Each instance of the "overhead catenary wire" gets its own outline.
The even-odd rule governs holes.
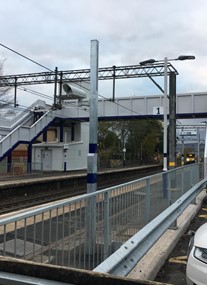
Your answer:
[[[28,60],[37,65],[42,67],[47,70],[52,72],[54,71],[49,68],[26,56],[21,53],[20,53],[13,49],[1,43],[0,44],[1,46],[20,56]],[[130,111],[131,112],[140,116],[144,116],[143,117],[145,116],[127,107],[123,106],[120,104],[116,102],[112,101],[115,104],[125,109]],[[99,93],[98,96],[99,96],[107,100],[109,99],[105,97],[100,95]],[[161,91],[163,91],[162,88],[161,89],[159,85],[158,86]],[[84,87],[82,87],[86,89],[88,88]],[[76,83],[77,85],[79,84],[77,83]],[[151,77],[150,78],[151,80]]]
[[[27,92],[37,96],[40,97],[51,100],[52,101],[53,101],[53,97],[49,95],[45,94],[41,92],[35,91],[35,90],[23,87],[17,87],[18,90],[19,88],[19,90]]]
[[[54,71],[49,68],[26,56],[19,52],[18,52],[15,50],[1,43],[0,42],[0,46],[1,46],[20,56],[24,58],[41,67],[42,67],[47,70],[52,72]],[[51,100],[53,100],[53,98],[52,98],[48,95],[38,92],[28,88],[22,87],[24,88],[18,87],[18,89],[25,91],[34,95],[38,95],[37,96]],[[29,108],[25,109],[27,111],[28,109]]]
[[[27,88],[23,87],[18,87],[18,89],[32,94],[37,96],[40,97],[48,99],[52,101],[53,99],[53,97],[43,93]],[[140,115],[138,116],[144,117],[146,117],[145,116],[139,113],[132,109],[118,103],[119,102],[113,101],[112,101],[108,98],[100,94],[97,95],[107,101],[109,101],[114,104],[124,109],[129,111],[133,114]],[[78,105],[71,102],[67,102],[67,105],[70,105],[71,107],[75,107],[79,109],[85,110],[86,112],[87,108],[80,106],[76,106]],[[86,87],[82,87],[86,90],[88,91],[90,90]],[[75,84],[79,86],[81,85],[77,83],[76,83]],[[65,115],[64,117],[66,117]]]
[[[18,89],[19,89],[26,92],[30,93],[39,97],[45,98],[51,100],[53,100],[53,97],[50,96],[34,90],[28,88],[22,87],[18,87]],[[140,116],[144,116],[143,117],[145,116],[129,108],[118,103],[114,101],[111,101],[111,103],[113,103],[120,107],[121,107],[126,110],[130,111],[130,112]],[[81,106],[77,106],[76,104],[69,102],[67,102],[67,105],[70,105],[71,107],[75,107],[86,111],[86,108]],[[111,100],[106,97],[99,94],[98,95],[98,96],[108,101]],[[89,89],[85,87],[82,87],[86,90],[89,91]],[[79,86],[81,86],[77,83],[74,83]]]
[[[45,98],[50,100],[53,101],[53,97],[50,96],[46,94],[42,93],[39,92],[28,88],[22,87],[18,87],[18,89],[19,89],[26,92],[30,93],[39,97]],[[83,110],[87,111],[87,109],[86,108],[81,106],[77,106],[76,104],[67,102],[67,105],[70,105],[72,107],[76,107]],[[65,118],[67,118],[67,116],[62,116]]]
[[[1,42],[0,44],[1,46],[9,50],[22,57],[42,67],[52,72],[52,70],[45,66],[39,63],[24,55],[12,49],[7,46],[2,44]],[[133,110],[121,105],[116,102],[112,102],[115,103],[117,105],[118,105],[125,109],[137,114],[138,115],[142,116],[142,115],[134,111]],[[99,96],[107,100],[109,99],[105,97],[100,95],[99,93],[98,96]],[[88,88],[84,87],[82,87],[86,89]],[[78,85],[77,82],[76,84]]]
[[[49,68],[28,57],[17,51],[1,43],[0,42],[0,46],[1,46],[20,56],[43,68],[49,71],[53,72],[54,71]],[[110,101],[113,103],[131,112],[140,116],[144,116],[143,117],[145,116],[133,110],[118,103],[113,101]],[[98,95],[98,96],[104,98],[105,100],[109,100],[109,99],[99,94]],[[87,90],[89,89],[85,87],[84,87],[83,88]],[[40,92],[39,96],[42,97],[41,93]],[[76,84],[80,86],[78,83],[74,83]],[[50,98],[44,97],[45,98],[49,99]],[[37,95],[36,93],[35,95]]]
[[[26,59],[39,66],[49,71],[54,71],[45,66],[39,63],[24,55],[20,53],[13,49],[12,49],[5,45],[1,43],[0,42],[0,46],[1,46],[20,56]]]
[[[113,101],[106,97],[100,94],[97,95],[107,101],[111,101],[109,102],[113,103],[118,106],[121,107],[126,110],[130,111],[130,112],[140,116],[144,116],[143,117],[145,116],[133,110],[132,109],[122,105],[115,101]],[[83,86],[81,87],[83,88],[88,91],[90,90],[86,87],[84,86]],[[80,84],[74,82],[74,83],[80,87]]]

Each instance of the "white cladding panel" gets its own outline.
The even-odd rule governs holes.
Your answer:
[[[179,113],[191,113],[192,111],[193,104],[192,99],[194,98],[190,95],[186,95],[188,96],[177,96],[176,105],[176,112]]]
[[[153,108],[158,106],[162,106],[162,98],[159,96],[160,97],[157,96],[148,98],[146,96],[146,109],[145,113],[146,115],[150,115],[153,114]]]
[[[194,102],[195,110],[199,110],[201,112],[206,112],[207,110],[207,95],[205,94],[197,94],[199,95],[194,95]]]
[[[70,107],[66,104],[61,110],[54,110],[48,109],[41,118],[32,125],[27,123],[20,124],[15,128],[7,129],[9,135],[5,136],[5,127],[0,125],[0,133],[1,137],[0,146],[0,156],[2,156],[18,142],[23,139],[29,142],[33,140],[38,134],[52,122],[55,117],[65,118],[73,120],[79,118],[83,120],[88,120],[90,111],[86,101],[81,108],[78,101],[70,101]],[[118,117],[116,118],[127,116],[137,117],[146,115],[155,116],[152,110],[158,107],[163,107],[164,97],[163,95],[149,96],[138,96],[118,98],[113,102],[109,100],[98,100],[98,116],[101,117]],[[207,93],[199,93],[177,94],[176,104],[177,108],[176,113],[191,116],[195,114],[200,117],[207,118]],[[74,139],[84,141],[81,136]],[[74,135],[80,134],[80,131],[76,130]],[[29,117],[32,114],[28,114]]]
[[[66,170],[70,170],[87,169],[87,162],[88,144],[85,142],[78,142],[76,143],[69,143],[68,146],[69,146],[67,150],[65,149],[63,144],[59,143],[49,146],[49,143],[44,145],[42,144],[37,144],[33,146],[33,158],[34,170],[53,171],[64,171],[64,165],[66,162]]]
[[[103,100],[98,100],[98,116],[103,117],[117,116],[118,117],[126,116],[147,115],[153,115],[153,107],[163,107],[164,99],[164,95],[158,95],[156,96],[137,96],[120,98],[116,98],[115,102]],[[206,113],[207,111],[207,93],[196,93],[194,94],[177,94],[176,99],[176,110],[177,114],[183,114]],[[169,100],[167,100],[167,109],[169,114]]]

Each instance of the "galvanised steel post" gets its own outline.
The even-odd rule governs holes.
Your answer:
[[[109,198],[110,194],[108,190],[107,192],[104,193],[104,261],[109,255],[109,247],[111,242],[110,239],[110,231],[109,214]]]
[[[115,99],[115,82],[116,70],[116,66],[113,66],[113,89],[112,100],[114,103]]]
[[[184,194],[184,169],[181,173],[182,177],[181,180],[182,178],[181,183],[181,193]]]
[[[174,72],[170,72],[169,77],[169,169],[175,169],[176,167],[176,75]],[[176,171],[171,172],[171,186],[172,188],[176,188]]]
[[[97,189],[97,136],[98,114],[97,108],[98,104],[98,53],[99,45],[97,40],[91,40],[90,62],[90,66],[91,70],[90,77],[90,93],[89,108],[90,112],[89,119],[89,151],[87,159],[87,193],[94,193]],[[90,257],[94,256],[96,243],[96,201],[95,197],[89,198],[86,210],[87,241],[87,252]]]
[[[167,76],[168,75],[167,66],[168,60],[166,56],[164,59],[164,92],[163,111],[163,121],[164,127],[163,125],[164,130],[163,137],[163,172],[164,172],[162,176],[163,180],[163,190],[164,198],[167,198],[168,194],[168,177],[167,173],[166,173],[168,169],[167,152],[167,110],[168,112],[167,103],[168,103],[167,98]]]
[[[164,122],[164,129],[163,146],[163,171],[167,171],[168,167],[167,163],[167,90],[167,64],[168,60],[166,56],[164,59],[164,100],[163,104]]]
[[[197,161],[200,166],[200,129],[201,128],[197,127],[197,137],[198,141],[197,150],[198,154],[197,155]]]
[[[191,174],[191,188],[198,182],[197,179],[197,170],[199,166],[198,167],[194,167],[197,165],[193,165],[190,170]],[[196,198],[194,198],[191,203],[192,204],[196,205],[197,204],[196,202]]]
[[[59,68],[55,67],[55,75],[54,90],[54,106],[56,109],[57,99],[57,85],[58,73],[58,69]]]
[[[204,156],[204,178],[206,178],[207,176],[207,122],[206,124],[206,130],[205,141]]]
[[[150,185],[150,178],[146,178],[146,205],[145,220],[146,224],[150,222],[151,210],[150,205],[151,207],[150,202],[150,194],[151,190]]]
[[[90,93],[89,108],[90,112],[89,121],[89,146],[87,176],[87,193],[95,192],[97,189],[97,136],[98,114],[97,108],[98,104],[98,41],[96,40],[92,40],[91,43],[91,47],[90,64],[91,68],[90,83]]]
[[[17,77],[15,77],[15,81],[14,88],[15,86],[14,91],[14,107],[17,107]]]
[[[63,79],[62,81],[63,77],[63,73],[61,70],[60,74],[59,87],[59,103],[58,101],[60,108],[62,103],[61,101],[62,91],[63,86],[62,88],[63,84]]]
[[[173,195],[172,197],[173,192],[171,190],[171,176],[175,173],[172,173],[176,170],[174,170],[170,172],[165,173],[167,174],[168,182],[167,184],[168,186],[169,201],[168,199],[169,203],[169,207],[170,206],[176,201],[176,199]],[[176,230],[177,228],[177,219],[170,225],[169,229],[173,229]]]
[[[174,169],[176,166],[176,75],[174,72],[170,72],[169,79],[170,83],[169,92],[169,169]]]

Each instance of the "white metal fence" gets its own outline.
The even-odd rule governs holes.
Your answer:
[[[57,202],[43,206],[17,214],[13,214],[0,219],[0,254],[6,256],[11,256],[17,258],[38,262],[87,269],[93,269],[154,218],[158,215],[200,180],[199,173],[199,164],[194,164],[151,176],[98,191],[94,193],[82,195],[76,198],[70,198]]]

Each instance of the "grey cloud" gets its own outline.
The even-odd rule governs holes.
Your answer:
[[[180,91],[186,89],[193,80],[193,76],[187,75],[193,72],[193,66],[198,67],[202,63],[203,69],[199,69],[199,76],[195,77],[198,88],[207,86],[204,80],[205,67],[207,62],[205,49],[207,37],[205,30],[207,23],[206,13],[207,5],[206,0],[177,0],[173,1],[169,0],[132,0],[128,1],[122,0],[78,0],[74,1],[70,0],[29,0],[7,0],[2,3],[0,8],[1,14],[0,22],[1,28],[1,42],[52,69],[56,66],[60,69],[69,69],[88,68],[90,63],[90,39],[99,39],[99,56],[100,66],[135,64],[142,60],[152,57],[162,59],[166,56],[175,57],[181,54],[192,53],[199,59],[194,63],[185,63],[186,69],[182,72],[186,74],[185,85],[180,81],[178,87]],[[6,57],[5,70],[12,73],[42,71],[39,67],[34,65],[4,49],[0,47],[0,57]],[[139,89],[143,88],[143,84],[139,84]],[[178,65],[182,70],[182,65]]]

